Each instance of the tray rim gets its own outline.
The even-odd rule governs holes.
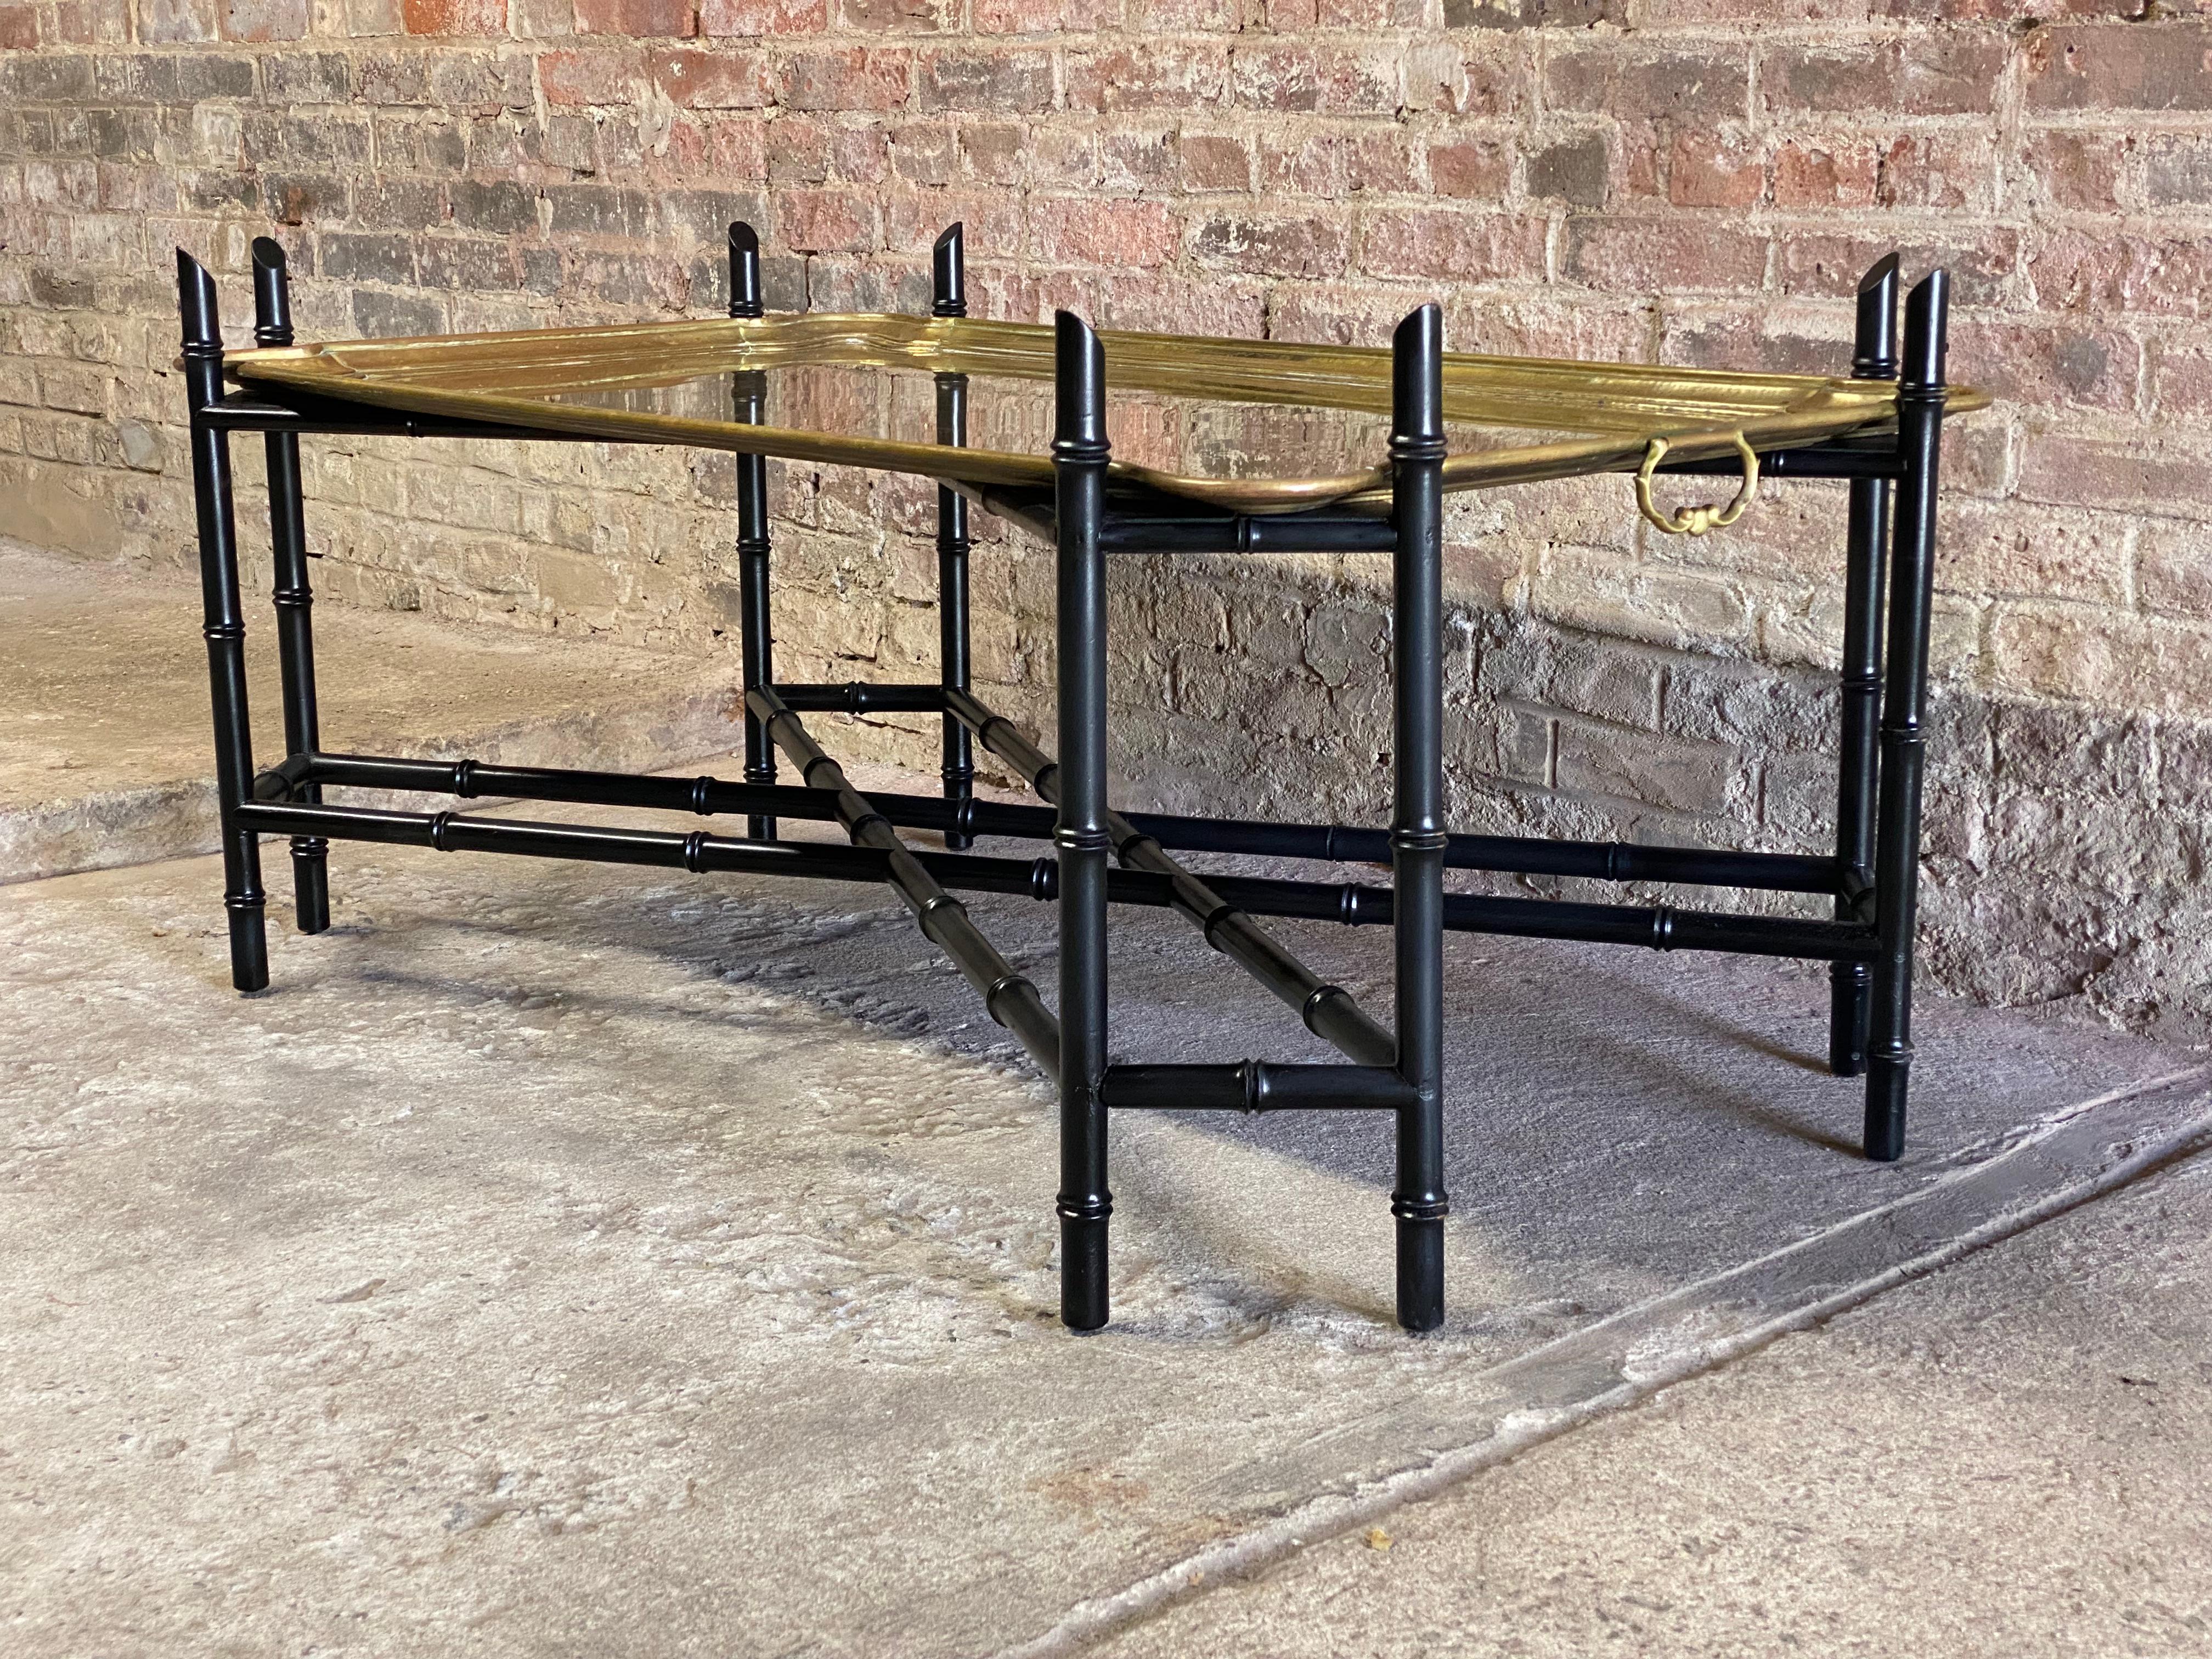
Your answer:
[[[419,385],[374,375],[374,359],[422,358],[426,347],[494,356],[566,343],[611,354],[632,345],[694,343],[702,349],[743,349],[780,362],[929,370],[1048,379],[1053,329],[1043,325],[874,313],[793,313],[758,319],[680,319],[544,329],[319,343],[226,352],[223,369],[229,378],[407,412],[573,434],[577,439],[659,442],[823,465],[844,465],[983,487],[1049,487],[1054,475],[1049,456],[552,402],[545,397]],[[1631,431],[1599,428],[1592,435],[1453,454],[1443,462],[1443,486],[1453,492],[1637,469],[1652,437],[1664,437],[1676,459],[1706,460],[1735,453],[1737,433],[1761,453],[1880,429],[1894,422],[1894,382],[1565,359],[1452,353],[1445,356],[1448,402],[1576,393],[1602,408],[1607,389],[1676,386],[1718,396],[1731,389],[1767,394],[1766,411],[1718,424],[1642,420]],[[1390,354],[1386,349],[1100,330],[1110,389],[1152,390],[1229,402],[1273,402],[1372,413],[1387,410]],[[1109,477],[1228,511],[1263,515],[1341,504],[1357,510],[1388,510],[1388,463],[1349,473],[1219,478],[1114,462]],[[1947,387],[1947,413],[1987,408],[1991,399],[1971,387]],[[583,384],[662,383],[718,371],[708,367],[673,375],[646,372]],[[1254,363],[1299,365],[1310,372],[1289,380]],[[1522,423],[1450,413],[1448,421],[1506,427]],[[1209,382],[1205,362],[1230,360]],[[1775,410],[1771,398],[1794,393],[1791,404]]]

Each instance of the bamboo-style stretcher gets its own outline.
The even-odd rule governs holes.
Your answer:
[[[342,840],[888,884],[1060,1091],[1062,1319],[1079,1330],[1107,1322],[1108,1118],[1116,1109],[1370,1109],[1395,1119],[1398,1320],[1419,1332],[1443,1319],[1443,933],[1454,930],[1830,961],[1832,1070],[1866,1077],[1865,1152],[1893,1160],[1904,1146],[1932,564],[1942,419],[1987,400],[1944,382],[1948,277],[1932,271],[1905,298],[1900,349],[1897,258],[1881,260],[1860,285],[1851,374],[1832,379],[1445,354],[1437,307],[1414,310],[1384,350],[1102,331],[1063,312],[1050,328],[968,318],[960,226],[935,244],[931,317],[765,314],[757,236],[732,225],[728,318],[408,340],[295,344],[284,252],[268,238],[253,243],[256,349],[224,351],[211,274],[179,251],[179,297],[212,692],[232,979],[246,993],[268,985],[259,837],[289,838],[299,930],[328,927],[328,842]],[[299,441],[314,434],[664,443],[734,453],[745,722],[742,782],[325,753],[319,732]],[[1847,482],[1838,809],[1833,851],[1780,854],[1448,833],[1443,813],[1442,507],[1446,493],[1604,472],[1631,474],[1636,506],[1661,531],[1698,536],[1735,520],[1765,474]],[[1107,558],[1275,551],[1367,553],[1392,560],[1393,816],[1388,830],[1115,811],[1107,801]],[[773,672],[767,460],[899,471],[936,480],[941,665],[936,684],[796,684]],[[1107,915],[1114,902],[1176,909],[1342,1054],[1340,1063],[1109,1064]],[[980,700],[970,684],[969,571],[972,508],[995,514],[1056,547],[1057,759]],[[258,773],[251,752],[228,437],[261,432],[266,447],[286,758]],[[1807,893],[1832,901],[1830,920],[1446,893],[1446,868]],[[941,796],[859,792],[804,723],[814,711],[931,713],[943,719]],[[607,805],[744,817],[744,835],[581,826],[337,804],[331,787]],[[1391,927],[1396,978],[1388,1025],[1304,965],[1261,925],[1273,916]],[[990,944],[957,892],[1021,894],[1057,905],[1060,949],[1055,1007]],[[1194,850],[1391,866],[1389,884],[1193,873],[1174,854]],[[1728,503],[1662,511],[1654,478],[1684,472],[1738,479]],[[996,804],[973,794],[977,743],[1026,781],[1045,805]],[[837,822],[848,847],[780,839],[779,818]],[[980,836],[1050,843],[1032,860],[975,854]],[[900,830],[934,831],[945,851],[909,846]]]

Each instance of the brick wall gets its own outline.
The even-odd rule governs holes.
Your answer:
[[[720,228],[742,215],[763,228],[773,306],[921,309],[930,238],[963,218],[979,308],[1027,319],[1072,305],[1103,324],[1380,343],[1404,309],[1440,297],[1455,348],[1840,371],[1857,273],[1890,246],[1957,278],[1954,371],[2008,400],[1952,436],[1936,653],[1941,684],[1926,906],[1930,961],[1945,982],[2003,1000],[2070,1000],[2137,1025],[2199,1032],[2212,1012],[2212,934],[2200,881],[2212,771],[2212,29],[2193,6],[1927,0],[61,0],[0,9],[0,511],[12,533],[92,556],[171,564],[189,557],[167,249],[180,243],[216,264],[240,308],[246,240],[272,225],[294,254],[305,335],[391,334],[721,309]],[[1613,480],[1461,498],[1451,516],[1461,821],[1785,847],[1819,844],[1832,736],[1838,492],[1784,487],[1734,530],[1693,543],[1652,536]],[[310,446],[320,588],[349,601],[734,654],[726,458],[353,442]],[[1298,559],[1197,569],[1116,567],[1116,673],[1133,799],[1372,811],[1386,728],[1382,618],[1370,565]],[[794,673],[922,677],[934,657],[926,492],[896,481],[778,468],[782,651]],[[1048,564],[1036,550],[1000,541],[977,562],[979,677],[1033,719],[1049,681]],[[927,740],[892,725],[862,734],[877,750],[927,762]]]

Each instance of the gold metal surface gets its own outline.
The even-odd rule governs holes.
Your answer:
[[[1662,532],[1694,538],[1735,523],[1755,501],[1759,473],[1759,456],[1740,432],[1735,435],[1743,467],[1742,481],[1732,500],[1724,506],[1709,503],[1689,506],[1671,515],[1661,513],[1654,502],[1650,489],[1654,472],[1671,447],[1667,439],[1656,436],[1650,440],[1643,463],[1634,479],[1635,497],[1641,516]]]
[[[981,319],[808,313],[275,348],[227,354],[226,372],[237,378],[394,410],[572,433],[579,437],[653,441],[893,471],[982,486],[1050,485],[1049,456],[679,415],[562,398],[662,387],[736,372],[806,367],[954,373],[1049,382],[1053,370],[1053,329]],[[1445,488],[1457,490],[1638,468],[1656,437],[1679,459],[1784,448],[1883,426],[1895,418],[1892,382],[1447,354],[1443,363],[1445,419],[1452,424],[1520,431],[1534,439],[1453,454],[1443,465]],[[1391,400],[1389,350],[1102,331],[1109,387],[1226,404],[1269,404],[1387,415]],[[1378,447],[1371,465],[1329,476],[1204,477],[1115,461],[1111,477],[1237,512],[1280,512],[1335,503],[1376,511],[1388,508],[1389,472]],[[1982,394],[1958,388],[1948,394],[1954,412],[1986,406]]]

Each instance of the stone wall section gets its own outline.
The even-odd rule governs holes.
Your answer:
[[[182,244],[218,269],[242,340],[248,240],[273,229],[294,257],[303,336],[387,335],[720,312],[725,222],[760,225],[774,307],[922,309],[930,239],[963,219],[979,310],[1026,319],[1073,306],[1103,325],[1376,343],[1413,303],[1443,299],[1454,348],[1841,372],[1856,275],[1890,246],[1958,279],[1954,371],[2006,400],[1951,438],[1936,658],[1941,684],[1928,865],[1928,959],[1939,981],[1998,1000],[2072,1001],[2138,1027],[2200,1032],[2212,1011],[2202,866],[2212,782],[2212,29],[2196,4],[1933,0],[59,0],[0,10],[0,529],[84,557],[168,567],[191,558],[168,249]],[[1817,848],[1829,812],[1841,492],[1782,486],[1735,529],[1692,543],[1654,535],[1613,480],[1462,498],[1452,512],[1456,805],[1466,825]],[[599,448],[311,442],[311,531],[325,598],[736,658],[727,458]],[[1115,567],[1115,680],[1130,798],[1279,812],[1379,811],[1387,626],[1370,562],[1291,560]],[[908,482],[777,467],[781,653],[792,678],[926,678],[935,655],[927,491]],[[992,696],[1036,719],[1050,681],[1048,558],[1000,539],[977,556],[976,663]],[[931,764],[927,734],[891,723],[856,732],[862,750]],[[257,446],[238,446],[252,522]]]

